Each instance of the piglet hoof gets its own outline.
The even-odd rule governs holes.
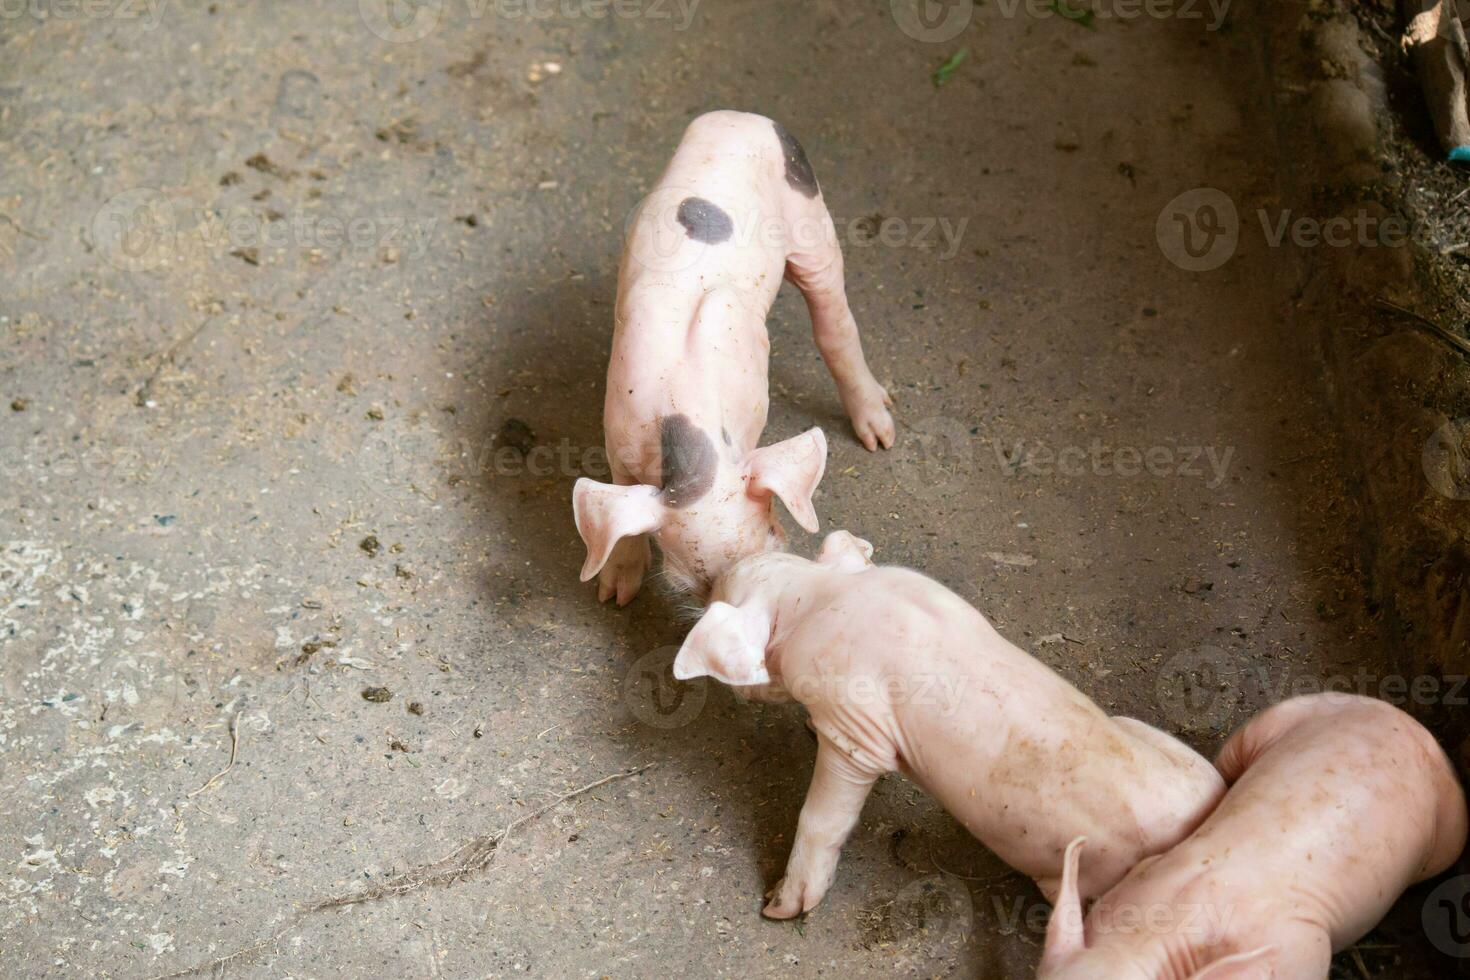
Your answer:
[[[875,381],[847,401],[846,407],[855,433],[867,450],[876,451],[880,444],[886,450],[894,445],[896,430],[890,410],[893,401],[885,389]]]
[[[801,915],[815,907],[820,901],[821,895],[807,895],[807,889],[797,880],[788,877],[783,879],[765,895],[769,900],[762,912],[763,917],[775,920],[789,920]]]
[[[611,561],[598,575],[598,598],[601,603],[614,598],[618,606],[626,606],[639,593],[646,566],[642,561],[612,563]]]

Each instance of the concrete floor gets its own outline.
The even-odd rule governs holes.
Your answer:
[[[1290,262],[1247,222],[1236,256],[1213,272],[1183,270],[1159,243],[1160,210],[1185,190],[1218,187],[1247,215],[1274,202],[1274,162],[1249,24],[1145,19],[1079,25],[991,2],[952,40],[913,39],[882,2],[648,1],[599,18],[597,4],[498,4],[488,1],[216,3],[10,10],[0,28],[0,787],[0,975],[148,978],[264,943],[225,972],[250,977],[1029,976],[1039,950],[1044,902],[914,787],[890,777],[874,793],[826,902],[801,925],[762,922],[759,897],[781,868],[814,753],[795,711],[744,704],[716,687],[675,688],[663,671],[682,632],[668,601],[648,592],[625,612],[599,606],[576,578],[583,554],[568,509],[573,478],[598,466],[601,393],[622,224],[696,112],[730,106],[777,116],[805,142],[845,236],[852,298],[875,370],[898,398],[900,445],[871,457],[849,435],[796,295],[784,292],[773,315],[772,441],[820,423],[833,442],[819,512],[875,541],[881,560],[918,566],[973,600],[1000,628],[1110,707],[1178,731],[1204,751],[1269,699],[1373,663],[1377,647],[1354,567],[1355,524],[1304,340],[1284,333]],[[292,913],[444,857],[581,785],[653,762],[515,829],[490,867],[464,881],[331,912]],[[1413,897],[1360,955],[1371,976],[1431,978]],[[962,46],[972,53],[942,89],[930,77]]]

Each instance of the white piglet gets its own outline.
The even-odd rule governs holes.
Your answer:
[[[1177,845],[1207,817],[1225,791],[1221,777],[1208,762],[1176,739],[1137,720],[1112,717],[1044,664],[1004,639],[975,608],[939,583],[904,568],[872,566],[870,544],[841,531],[829,535],[816,562],[792,555],[759,555],[744,561],[714,583],[711,606],[686,638],[673,668],[678,679],[712,676],[759,700],[794,699],[805,706],[818,741],[816,764],[782,881],[772,890],[765,915],[788,919],[815,908],[833,880],[842,848],[873,786],[885,772],[901,771],[923,786],[973,834],[1007,863],[1035,879],[1045,895],[1056,894],[1068,842],[1084,834],[1094,842],[1094,856],[1080,885],[1083,894],[1098,895],[1119,881],[1138,861]]]
[[[599,599],[626,604],[637,594],[651,561],[650,535],[660,544],[666,576],[676,588],[702,598],[712,580],[743,557],[783,548],[786,540],[771,504],[779,496],[798,523],[812,533],[819,529],[812,496],[825,470],[827,443],[820,428],[766,448],[756,448],[767,420],[769,339],[765,322],[784,275],[801,290],[809,307],[815,339],[859,439],[871,451],[895,438],[890,398],[866,365],[855,320],[846,298],[842,252],[813,171],[801,145],[780,125],[760,116],[720,110],[701,116],[690,125],[671,163],[632,221],[622,266],[605,405],[605,438],[614,484],[579,479],[574,492],[575,523],[588,551],[581,580],[599,579]]]

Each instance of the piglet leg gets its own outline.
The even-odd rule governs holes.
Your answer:
[[[614,599],[618,606],[626,606],[638,594],[645,576],[652,563],[652,551],[648,534],[635,534],[619,539],[598,576],[598,602]],[[614,483],[619,486],[637,486],[640,482],[615,461],[611,471]],[[617,460],[610,446],[607,451],[610,459]]]
[[[869,451],[893,446],[896,430],[889,410],[893,400],[872,374],[865,360],[856,321],[846,296],[843,258],[832,223],[820,198],[802,204],[806,216],[798,223],[798,228],[827,228],[831,233],[802,240],[788,257],[787,276],[804,294],[812,321],[815,342],[839,389],[839,395],[858,438]]]
[[[788,919],[809,911],[820,902],[835,876],[841,848],[857,824],[865,801],[880,773],[865,771],[830,740],[819,733],[815,772],[800,816],[796,836],[784,877],[768,894],[769,901],[762,915],[775,919]]]
[[[652,562],[651,549],[647,535],[636,535],[621,539],[614,547],[608,561],[598,576],[598,598],[600,602],[615,599],[618,606],[627,605],[639,592],[644,576]]]

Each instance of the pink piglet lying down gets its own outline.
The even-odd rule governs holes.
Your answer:
[[[1035,879],[1049,898],[1057,891],[1067,845],[1080,835],[1096,842],[1097,862],[1090,862],[1080,886],[1086,894],[1101,894],[1143,858],[1162,852],[1187,837],[1219,802],[1225,783],[1205,759],[1167,735],[1133,719],[1112,718],[1053,671],[1000,636],[981,614],[948,589],[911,570],[871,565],[871,546],[844,531],[829,535],[816,562],[784,553],[747,558],[714,584],[711,606],[690,633],[675,662],[675,677],[686,679],[707,675],[766,699],[793,698],[807,707],[819,744],[814,776],[800,816],[784,879],[773,890],[765,915],[787,919],[816,907],[834,878],[840,852],[875,781],[887,771],[901,771],[921,784],[975,836],[1006,862]]]
[[[651,561],[650,534],[659,542],[669,582],[702,598],[711,580],[742,557],[784,547],[785,537],[771,508],[778,496],[805,530],[819,530],[811,498],[825,468],[827,444],[820,428],[765,448],[756,448],[767,421],[769,340],[765,320],[785,276],[795,283],[806,299],[817,343],[857,435],[869,451],[892,445],[895,433],[888,394],[869,371],[845,290],[842,250],[815,176],[801,144],[779,124],[760,116],[723,110],[700,116],[689,126],[671,163],[630,224],[620,276],[604,411],[605,438],[614,484],[579,479],[574,492],[575,520],[588,552],[581,580],[599,579],[599,599],[626,604],[635,596]]]
[[[1089,862],[1091,846],[1079,840],[1069,850],[1062,891],[1050,928],[1040,976],[1044,980],[1325,980],[1333,952],[1347,948],[1372,929],[1409,886],[1446,870],[1463,850],[1467,832],[1466,798],[1442,749],[1425,729],[1403,712],[1383,702],[1341,693],[1292,699],[1263,712],[1236,734],[1224,749],[1217,765],[1232,785],[1217,811],[1188,839],[1165,854],[1140,864],[1083,918],[1076,882],[1078,866]]]

